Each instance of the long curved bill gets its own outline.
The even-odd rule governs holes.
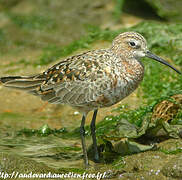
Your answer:
[[[171,68],[178,73],[181,74],[181,72],[179,71],[167,62],[163,59],[155,55],[149,51],[146,52],[146,57],[153,59]]]

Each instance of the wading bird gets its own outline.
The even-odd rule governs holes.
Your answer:
[[[0,82],[6,87],[23,90],[36,96],[40,96],[42,100],[55,104],[67,104],[78,109],[83,115],[80,128],[80,132],[85,166],[89,165],[86,147],[84,126],[86,117],[89,111],[94,111],[93,117],[90,125],[93,142],[94,152],[94,158],[95,162],[99,162],[99,155],[96,141],[95,124],[98,108],[107,107],[117,103],[134,91],[142,80],[144,75],[144,67],[140,61],[140,58],[145,57],[153,59],[170,67],[178,73],[180,72],[163,59],[153,54],[148,50],[146,41],[144,37],[138,33],[134,32],[126,32],[119,35],[114,39],[110,48],[90,51],[74,56],[68,58],[56,64],[44,72],[33,76],[15,76],[1,77]]]

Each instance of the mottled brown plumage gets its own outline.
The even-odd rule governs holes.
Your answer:
[[[91,129],[95,154],[95,161],[99,160],[98,152],[96,144],[95,129],[95,120],[98,108],[107,107],[112,105],[120,101],[135,90],[143,78],[144,72],[144,68],[139,58],[146,56],[169,66],[179,73],[177,70],[162,59],[152,54],[147,48],[147,43],[143,36],[135,32],[126,32],[119,35],[114,39],[111,47],[107,49],[103,49],[90,51],[74,56],[68,58],[56,64],[44,72],[34,76],[27,76],[4,77],[0,78],[0,82],[6,87],[15,88],[22,90],[25,90],[30,93],[41,97],[41,99],[50,103],[59,104],[68,104],[76,108],[83,113],[81,128],[82,145],[84,154],[85,164],[88,165],[88,161],[85,144],[84,135],[84,124],[86,115],[89,111],[94,110],[94,114],[91,125]]]

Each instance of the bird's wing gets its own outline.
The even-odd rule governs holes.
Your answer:
[[[39,92],[42,99],[51,103],[64,103],[77,106],[89,103],[97,100],[104,92],[110,88],[111,81],[109,77],[108,67],[105,62],[107,62],[107,58],[110,58],[107,52],[103,50],[99,50],[95,51],[90,51],[86,53],[71,57],[66,60],[59,63],[55,65],[43,73],[46,79],[40,87]]]
[[[15,89],[22,90],[35,95],[40,95],[38,94],[37,93],[37,89],[39,89],[40,85],[45,81],[45,77],[41,74],[37,74],[39,75],[29,76],[14,76],[0,77],[0,84],[1,84],[6,87]]]

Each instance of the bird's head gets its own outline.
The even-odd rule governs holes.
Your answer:
[[[112,47],[111,49],[118,55],[122,55],[122,56],[127,58],[128,59],[139,59],[143,57],[147,57],[157,61],[168,66],[177,72],[181,74],[179,71],[163,59],[150,52],[147,47],[147,42],[144,37],[140,34],[135,32],[124,32],[119,35],[113,40]]]

